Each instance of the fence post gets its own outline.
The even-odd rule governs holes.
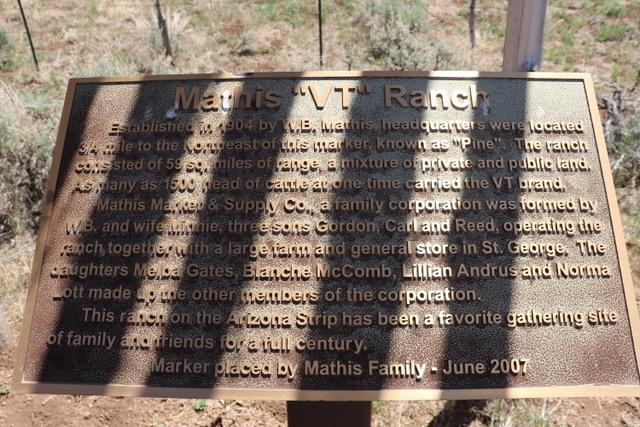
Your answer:
[[[32,55],[34,63],[35,63],[36,70],[39,71],[39,66],[35,49],[32,40],[29,28],[25,14],[23,8],[21,1],[22,0],[17,0],[19,8],[27,35]]]
[[[318,14],[319,46],[319,62],[321,69],[323,66],[323,41],[322,20],[323,20],[322,15],[322,0],[318,0]]]
[[[173,60],[173,55],[169,36],[166,22],[163,16],[160,4],[160,0],[156,0],[155,5],[159,29],[161,33],[162,38],[163,46],[165,50],[165,56],[171,58],[171,65],[174,65]]]

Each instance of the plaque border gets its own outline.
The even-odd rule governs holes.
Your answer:
[[[44,206],[34,255],[20,337],[16,352],[11,388],[12,393],[26,393],[99,395],[137,397],[236,399],[259,400],[325,400],[336,401],[409,400],[456,400],[510,398],[583,397],[640,397],[640,385],[604,385],[550,386],[462,389],[391,389],[369,390],[314,390],[259,388],[208,388],[162,387],[143,385],[48,383],[23,381],[24,367],[33,318],[35,314],[35,305],[54,196],[76,88],[80,84],[108,84],[179,80],[243,80],[278,78],[407,78],[425,78],[455,80],[481,79],[485,78],[506,79],[579,81],[583,84],[594,133],[617,253],[632,340],[636,361],[636,370],[640,373],[640,321],[617,200],[592,78],[589,73],[439,71],[429,72],[345,71],[310,71],[306,72],[290,72],[183,74],[118,77],[86,77],[69,79],[48,180]]]

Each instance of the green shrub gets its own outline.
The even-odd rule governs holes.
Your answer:
[[[640,103],[625,103],[622,89],[616,88],[610,97],[600,99],[600,103],[607,111],[607,116],[603,124],[603,128],[609,154],[614,181],[616,187],[638,188],[640,181]]]
[[[54,126],[48,120],[38,120],[36,116],[41,106],[30,104],[29,97],[20,96],[8,86],[0,83],[0,115],[0,185],[0,214],[8,216],[23,227],[36,228],[39,224],[43,199],[46,191],[46,182],[51,156]]]
[[[616,126],[611,135],[608,142],[608,147],[611,154],[611,160],[614,179],[616,187],[622,187],[637,188],[640,183],[640,108],[632,117],[624,120],[623,124]]]
[[[194,410],[197,412],[202,412],[208,407],[208,403],[206,400],[202,399],[199,399],[195,401],[194,406]]]
[[[606,16],[611,17],[621,17],[626,14],[626,10],[624,6],[617,0],[613,0],[608,2],[603,6],[602,11]]]
[[[564,29],[562,29],[560,33],[564,48],[568,48],[573,47],[573,46],[575,42],[575,35],[574,31],[568,28]]]
[[[631,29],[631,27],[624,23],[620,22],[613,22],[615,23],[606,24],[599,27],[595,37],[597,41],[602,42],[615,41],[619,41],[623,40],[626,35]]]
[[[565,56],[565,52],[563,49],[554,47],[553,46],[548,49],[547,50],[544,55],[546,60],[548,60],[557,65],[558,64],[562,63]]]
[[[388,1],[376,0],[371,0],[358,10],[354,22],[355,26],[367,29],[359,43],[368,45],[368,51],[371,61],[392,70],[418,70],[423,69],[432,70],[445,68],[449,67],[454,54],[449,45],[439,40],[434,42],[427,38],[426,33],[428,29],[428,15],[424,4],[418,1],[404,2],[397,0]]]
[[[424,47],[413,35],[411,31],[411,27],[401,20],[393,11],[391,14],[383,17],[384,23],[380,26],[374,25],[379,29],[371,31],[371,53],[374,59],[384,61],[386,68],[400,70],[425,68],[424,60],[427,56],[427,52]]]
[[[482,425],[495,426],[523,426],[546,427],[551,425],[550,419],[556,408],[548,408],[546,399],[533,400],[529,399],[512,400],[500,399],[487,401],[483,408],[472,408],[471,411],[477,419],[481,421]]]
[[[303,23],[303,6],[309,6],[308,1],[306,5],[305,2],[300,0],[268,0],[263,4],[259,5],[258,12],[262,14],[267,21],[274,22],[284,20],[294,26],[299,25]]]
[[[10,71],[17,66],[17,61],[16,57],[15,46],[8,33],[4,28],[0,27],[0,71]]]

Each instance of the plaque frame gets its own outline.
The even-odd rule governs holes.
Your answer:
[[[23,381],[24,365],[26,360],[28,343],[35,311],[36,297],[57,180],[76,87],[81,84],[109,84],[175,80],[232,80],[239,81],[270,78],[407,78],[411,77],[454,80],[463,80],[484,78],[542,80],[579,81],[583,83],[601,168],[621,276],[637,369],[640,373],[640,321],[617,200],[592,78],[589,73],[493,72],[451,71],[421,72],[351,71],[312,71],[308,72],[293,72],[186,74],[121,77],[86,77],[69,79],[48,180],[41,222],[31,272],[19,344],[17,348],[11,387],[11,392],[20,393],[101,395],[135,397],[235,399],[260,400],[307,400],[350,401],[395,400],[467,400],[471,399],[573,397],[640,397],[640,385],[605,385],[549,386],[465,389],[393,389],[371,390],[314,390],[280,389],[213,388],[159,387],[155,386],[106,384],[102,385],[49,383]]]

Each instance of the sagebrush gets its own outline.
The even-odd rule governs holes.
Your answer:
[[[38,108],[47,108],[37,104],[36,98],[31,97],[22,95],[10,89],[7,85],[0,83],[0,103],[3,107],[0,111],[0,172],[0,215],[21,226],[34,229],[39,225],[42,205],[44,198],[46,181],[51,159],[53,126],[46,112],[45,117],[38,119]]]

